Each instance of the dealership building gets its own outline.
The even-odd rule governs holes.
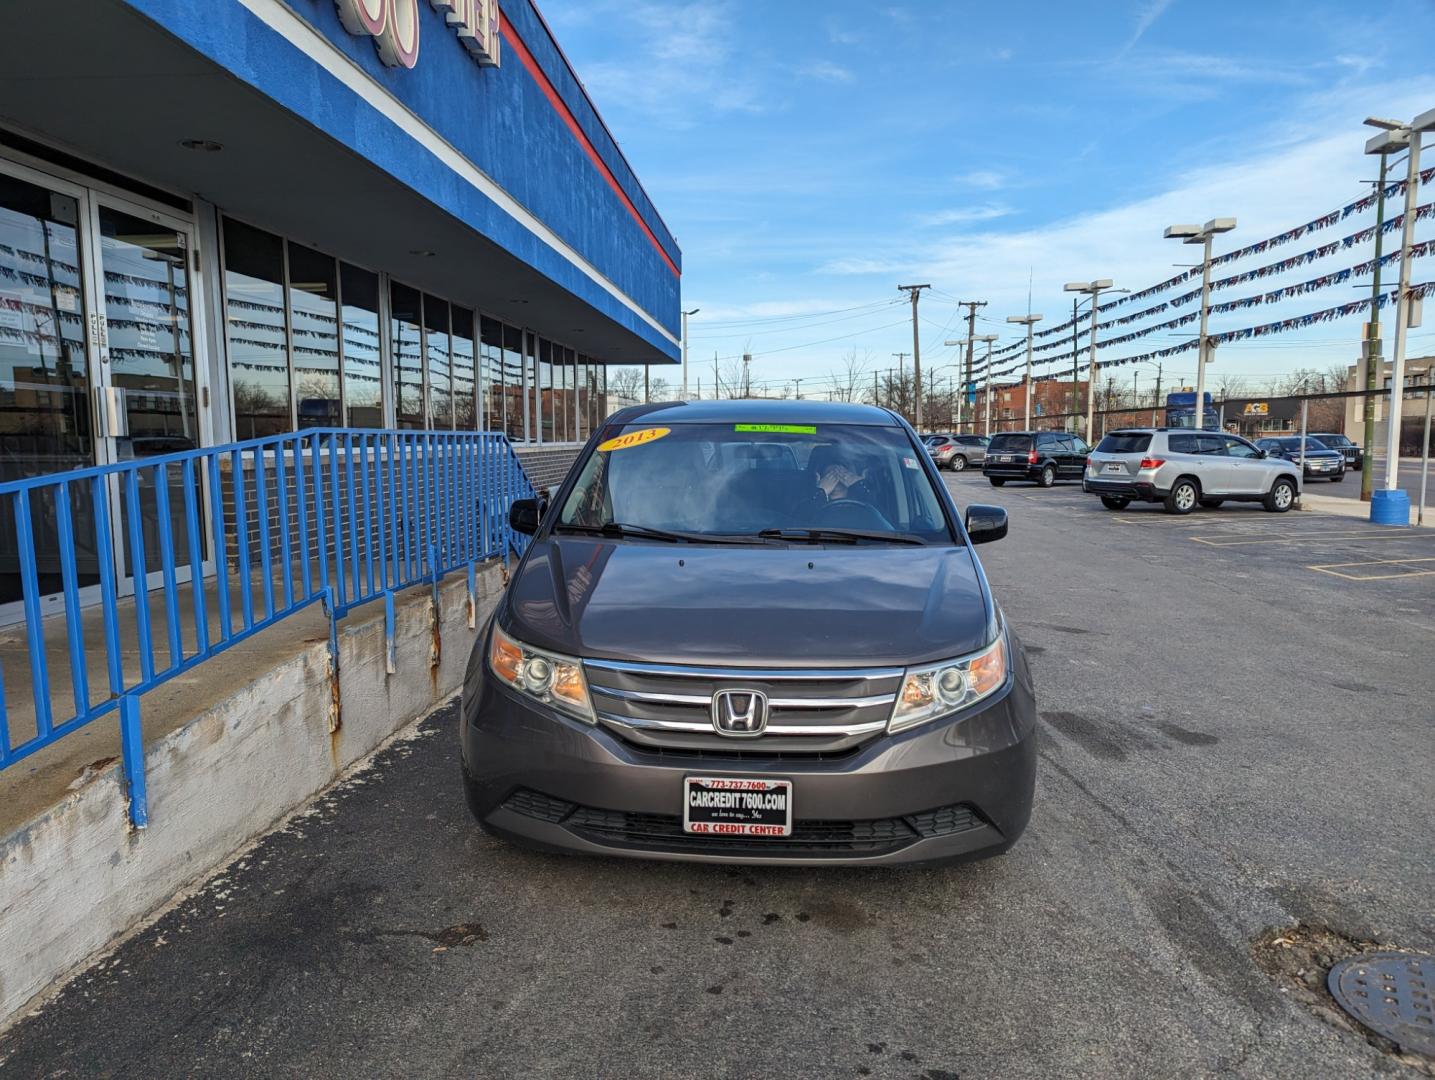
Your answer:
[[[681,253],[538,10],[529,0],[95,0],[7,5],[0,51],[0,481],[315,427],[501,431],[528,449],[574,447],[607,413],[605,364],[673,364],[679,357]]]

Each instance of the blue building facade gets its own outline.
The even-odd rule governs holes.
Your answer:
[[[85,4],[8,5],[0,38],[0,481],[320,426],[502,431],[517,443],[562,446],[583,441],[607,414],[606,365],[678,362],[682,253],[531,0],[93,0]],[[0,617],[19,586],[0,568]]]

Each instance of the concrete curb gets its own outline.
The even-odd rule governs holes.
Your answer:
[[[1307,491],[1302,493],[1300,500],[1300,509],[1368,521],[1370,516],[1370,504],[1359,500],[1312,494]],[[1427,512],[1424,528],[1435,528],[1435,513]],[[1410,513],[1410,525],[1415,526],[1416,508],[1412,505]]]
[[[459,688],[476,633],[468,626],[468,583],[455,577],[440,587],[437,614],[428,587],[408,591],[397,604],[395,632],[396,674],[388,676],[382,608],[362,610],[340,627],[338,684],[341,723],[337,731],[328,730],[333,696],[326,641],[304,641],[270,670],[255,672],[233,695],[145,747],[151,803],[151,827],[139,833],[129,827],[122,769],[112,765],[0,840],[0,1031],[185,891],[217,870],[409,724],[445,701]],[[478,573],[477,625],[481,627],[503,587],[496,562]]]

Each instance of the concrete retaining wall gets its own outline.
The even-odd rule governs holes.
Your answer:
[[[467,583],[460,574],[440,587],[437,634],[429,588],[412,589],[396,603],[396,674],[387,675],[382,606],[361,609],[339,626],[340,727],[331,733],[332,692],[326,640],[301,640],[282,662],[249,678],[231,697],[155,741],[146,752],[151,827],[141,832],[128,827],[124,779],[117,765],[100,772],[59,803],[0,840],[0,1026],[187,886],[209,873],[394,733],[458,691],[476,631],[469,628]],[[498,564],[491,564],[478,575],[478,627],[482,626],[502,588]]]

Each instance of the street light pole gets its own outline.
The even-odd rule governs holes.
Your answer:
[[[1005,320],[1009,323],[1024,324],[1026,328],[1026,362],[1024,380],[1024,413],[1023,430],[1031,430],[1031,399],[1032,393],[1031,372],[1033,352],[1033,325],[1044,317],[1040,314],[1028,314],[1024,316],[1010,316]]]
[[[1408,126],[1370,118],[1365,123],[1387,129],[1367,142],[1366,152],[1373,154],[1387,152],[1403,144],[1407,146],[1407,175],[1401,243],[1401,255],[1396,296],[1396,321],[1392,360],[1391,387],[1387,419],[1386,473],[1384,489],[1391,493],[1397,491],[1404,382],[1404,368],[1407,331],[1413,311],[1413,300],[1410,287],[1410,268],[1419,182],[1419,162],[1423,133],[1435,129],[1435,108],[1416,117]],[[1408,496],[1403,499],[1405,505],[1404,514],[1396,513],[1399,524],[1408,524]],[[1376,519],[1376,508],[1372,500],[1372,520]],[[1386,500],[1398,498],[1390,494]]]
[[[1198,345],[1197,375],[1193,425],[1196,430],[1203,430],[1205,373],[1209,350],[1208,327],[1212,241],[1214,234],[1228,232],[1236,227],[1236,218],[1216,218],[1206,222],[1204,226],[1186,225],[1172,225],[1163,232],[1163,237],[1179,239],[1186,244],[1199,244],[1203,245],[1202,280]]]
[[[1364,382],[1365,395],[1362,403],[1363,425],[1363,450],[1360,493],[1361,500],[1368,503],[1372,496],[1374,470],[1375,395],[1381,368],[1380,311],[1381,267],[1385,213],[1385,194],[1388,165],[1388,151],[1382,150],[1379,154],[1380,159],[1374,243],[1373,275],[1371,297],[1371,312],[1367,326],[1366,353],[1366,366]]]
[[[699,307],[681,312],[682,350],[682,399],[687,402],[689,389],[688,378],[688,317],[699,312]]]

